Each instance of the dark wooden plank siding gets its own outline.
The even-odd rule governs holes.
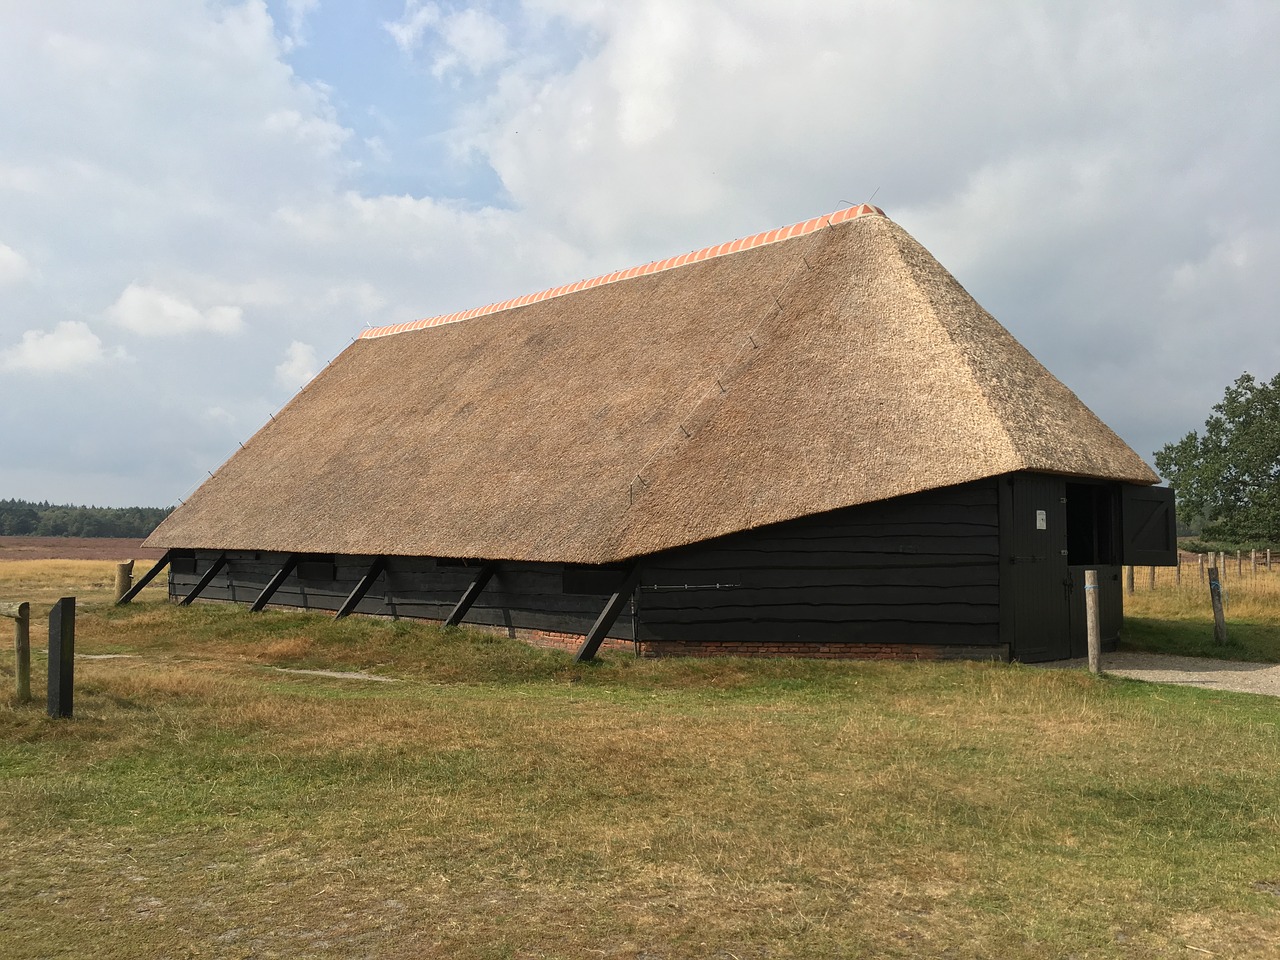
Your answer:
[[[844,642],[995,646],[999,645],[999,513],[996,481],[992,480],[842,510],[738,534],[644,559],[635,608],[622,614],[609,636],[631,640],[636,627],[641,640],[707,642]],[[466,624],[585,634],[607,600],[607,594],[570,593],[593,580],[565,564],[502,563],[467,615]],[[444,620],[475,577],[478,566],[426,558],[391,558],[386,570],[355,610],[368,614]],[[314,579],[321,565],[307,566],[308,579],[291,574],[273,598],[272,604],[335,611],[369,567],[371,556],[334,556],[332,580]],[[251,603],[288,558],[284,553],[230,553],[228,566],[207,588],[202,599]],[[213,561],[214,553],[200,551],[192,568],[173,573],[170,594],[183,596]],[[613,574],[599,577],[601,590]]]
[[[660,641],[861,642],[995,646],[999,644],[999,524],[997,484],[992,480],[837,511],[730,536],[646,559],[640,585],[638,620],[639,639]]]
[[[467,614],[464,624],[585,634],[608,600],[609,594],[563,594],[563,565],[503,563]],[[383,575],[356,608],[356,612],[372,615],[445,620],[480,568],[428,558],[391,558]],[[303,579],[291,574],[271,599],[272,606],[291,606],[314,610],[336,611],[369,567],[372,556],[338,556],[334,558],[334,580]],[[200,599],[251,603],[288,558],[286,554],[230,552],[227,568],[208,585]],[[180,598],[197,582],[217,554],[199,550],[192,571],[171,574],[169,588],[170,596]],[[625,613],[608,634],[612,638],[631,639],[632,617]]]

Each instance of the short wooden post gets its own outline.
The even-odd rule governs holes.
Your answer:
[[[0,616],[12,618],[15,622],[14,642],[16,694],[17,702],[23,704],[30,702],[31,698],[30,687],[30,639],[29,635],[30,617],[30,604],[26,602],[0,604]]]
[[[1269,573],[1272,568],[1272,552],[1269,547],[1266,551],[1266,568]]]
[[[1205,555],[1202,553],[1198,555],[1199,577],[1201,583],[1205,582],[1205,570],[1206,566],[1205,559]]]
[[[1149,589],[1153,592],[1156,588],[1156,568],[1154,565],[1149,568]]]
[[[1221,586],[1219,579],[1219,572],[1217,566],[1211,566],[1208,571],[1210,591],[1214,617],[1214,639],[1216,644],[1225,644],[1227,639]]]
[[[1257,550],[1251,548],[1250,554],[1251,566],[1251,572],[1255,577],[1257,574],[1257,569],[1258,565],[1257,560]]]
[[[1182,564],[1181,559],[1182,555],[1180,550],[1176,553],[1175,576],[1175,585],[1179,588],[1181,585],[1181,572]]]
[[[74,642],[75,628],[75,597],[65,597],[56,602],[49,615],[48,680],[47,711],[50,717],[71,717],[73,712]]]
[[[132,575],[134,560],[131,559],[117,564],[115,578],[114,602],[118,604],[124,596],[132,588]]]
[[[1241,576],[1243,572],[1242,550],[1238,549],[1236,553],[1237,567],[1237,572],[1238,576]]]
[[[1134,594],[1134,567],[1131,565],[1125,567],[1125,578],[1126,592],[1129,596]]]
[[[1101,673],[1100,622],[1098,599],[1098,579],[1096,570],[1085,570],[1085,593],[1087,621],[1088,664],[1090,673],[1097,674]]]

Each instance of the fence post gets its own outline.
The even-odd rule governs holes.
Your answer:
[[[75,597],[63,597],[50,610],[49,621],[48,674],[48,694],[47,711],[50,717],[72,717],[73,707],[74,648],[75,620]]]
[[[29,636],[30,614],[30,604],[26,602],[0,604],[0,616],[12,618],[15,622],[14,640],[16,696],[18,703],[23,704],[30,702],[30,641]]]
[[[1251,549],[1250,554],[1251,568],[1251,572],[1255,577],[1257,574],[1257,550],[1252,548]]]
[[[1182,554],[1180,550],[1176,554],[1175,577],[1175,585],[1180,587],[1181,583],[1181,570],[1182,564],[1181,560]]]
[[[1218,576],[1219,572],[1216,567],[1210,566],[1209,571],[1209,584],[1214,617],[1214,639],[1216,644],[1226,644],[1226,630],[1220,581]]]
[[[1085,570],[1085,593],[1087,620],[1088,663],[1090,673],[1097,674],[1101,672],[1101,660],[1097,570]]]
[[[1201,553],[1198,555],[1199,577],[1201,583],[1205,582],[1205,554]]]
[[[1156,588],[1156,568],[1153,564],[1149,569],[1149,589],[1153,592]]]
[[[1242,550],[1238,549],[1236,553],[1237,567],[1237,575],[1242,577],[1243,571]]]
[[[132,575],[134,560],[131,559],[117,564],[115,578],[115,593],[114,599],[117,604],[130,589],[132,585]]]
[[[1271,563],[1271,550],[1269,547],[1266,551],[1266,569],[1270,572],[1272,568]]]
[[[1125,585],[1127,595],[1134,595],[1134,567],[1130,565],[1125,567]]]

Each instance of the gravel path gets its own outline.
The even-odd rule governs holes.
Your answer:
[[[1280,664],[1232,661],[1137,652],[1103,653],[1101,666],[1106,673],[1147,681],[1194,686],[1212,689],[1261,694],[1280,697]],[[1041,664],[1047,668],[1068,668],[1087,669],[1087,658]]]

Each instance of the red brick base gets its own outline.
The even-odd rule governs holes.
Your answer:
[[[622,639],[605,639],[599,648],[603,652],[628,653],[650,658],[673,657],[712,657],[725,656],[779,658],[783,657],[854,660],[934,661],[947,660],[1010,660],[1007,646],[978,646],[852,642],[648,641],[637,643]],[[585,639],[585,635],[544,630],[514,629],[515,638],[534,646],[576,652]],[[503,628],[470,625],[474,629],[487,629],[506,635],[511,635]]]
[[[737,641],[693,642],[667,641],[647,641],[639,643],[641,656],[650,657],[678,656],[695,657],[735,656],[744,657],[789,657],[827,659],[887,660],[1009,660],[1007,647],[980,647],[951,645],[850,642],[759,642]]]
[[[585,639],[584,635],[541,630],[516,629],[516,638],[537,647],[566,650],[572,652],[576,652]],[[605,639],[600,646],[600,650],[631,653],[635,653],[635,645],[632,641],[619,639]]]

